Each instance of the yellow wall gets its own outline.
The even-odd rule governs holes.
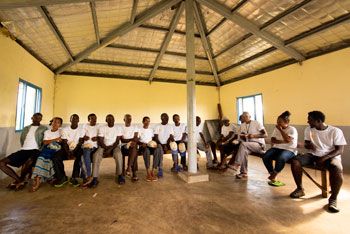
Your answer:
[[[69,116],[73,113],[78,113],[81,117],[81,122],[86,122],[88,114],[94,112],[98,118],[98,122],[104,122],[105,115],[110,113],[115,115],[116,122],[123,123],[123,115],[127,113],[132,114],[134,123],[140,123],[143,116],[148,115],[154,123],[160,122],[160,113],[167,112],[170,116],[176,112],[180,115],[182,122],[186,122],[186,85],[182,84],[176,84],[155,82],[150,85],[147,81],[136,81],[78,76],[59,75],[56,78],[54,110],[55,115],[63,118],[65,123],[69,122]],[[201,86],[197,86],[196,90],[197,94],[197,114],[203,117],[201,119],[214,119],[218,116],[217,112],[218,94],[216,87]]]
[[[36,85],[42,88],[42,105],[41,111],[44,116],[43,122],[49,123],[47,121],[52,117],[53,111],[54,83],[54,74],[15,42],[9,38],[0,33],[0,96],[1,104],[0,113],[0,127],[15,127],[16,107],[18,87],[19,78],[20,78]]]
[[[236,122],[237,121],[236,106],[236,97],[245,96],[259,93],[263,94],[264,120],[265,124],[274,124],[277,116],[285,110],[289,110],[292,114],[291,116],[293,124],[306,124],[307,112],[314,110],[320,110],[325,113],[327,123],[340,126],[345,125],[350,125],[350,48],[348,48],[322,56],[305,61],[302,66],[295,64],[270,72],[266,73],[244,80],[223,86],[220,91],[220,95],[223,112]]]

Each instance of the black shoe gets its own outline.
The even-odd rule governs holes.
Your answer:
[[[63,187],[64,185],[68,183],[68,179],[69,178],[65,177],[60,181],[59,181],[54,184],[54,187],[59,188]]]
[[[328,210],[329,212],[334,213],[338,213],[340,211],[337,207],[337,200],[331,199],[329,199]]]
[[[298,188],[294,190],[290,195],[291,198],[299,198],[303,196],[305,196],[304,189],[300,189]]]
[[[77,187],[81,185],[79,183],[78,180],[75,178],[71,178],[69,182],[69,184],[73,186],[73,187]]]
[[[117,179],[117,183],[121,185],[125,184],[125,180],[124,176],[120,175],[118,175]]]
[[[90,188],[96,188],[99,183],[98,179],[96,177],[94,178],[93,179],[90,185]]]

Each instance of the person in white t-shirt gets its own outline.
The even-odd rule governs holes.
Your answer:
[[[35,113],[32,117],[32,124],[23,128],[20,138],[21,149],[18,151],[0,160],[0,169],[15,181],[6,186],[10,189],[13,189],[17,191],[23,189],[27,183],[25,180],[28,174],[30,175],[32,168],[35,164],[36,160],[40,153],[40,149],[42,146],[42,142],[44,137],[44,133],[47,129],[47,127],[40,124],[42,117],[42,113]],[[20,176],[9,166],[16,167],[22,167]]]
[[[136,182],[137,181],[139,180],[137,176],[138,164],[137,160],[138,154],[138,148],[137,150],[138,142],[138,127],[134,125],[131,124],[132,120],[132,116],[129,114],[125,114],[124,119],[124,123],[125,123],[121,128],[121,150],[123,157],[123,162],[125,161],[125,157],[128,156],[128,160],[126,172],[127,175],[131,175],[130,174],[132,170],[132,181]]]
[[[211,151],[210,144],[206,142],[205,138],[202,131],[203,130],[203,126],[201,124],[201,118],[198,116],[196,116],[195,138],[196,139],[197,147],[198,150],[203,151],[205,152],[207,160],[207,166],[206,164],[207,169],[214,169],[212,152]]]
[[[157,164],[159,159],[156,157],[160,155],[154,152],[161,149],[160,148],[159,144],[154,147],[149,145],[149,143],[153,140],[154,134],[154,130],[149,126],[150,124],[150,119],[148,116],[144,116],[142,121],[143,125],[144,126],[139,129],[139,139],[138,143],[139,147],[139,151],[143,156],[146,170],[147,174],[146,177],[146,181],[150,182],[151,181],[157,181],[157,176],[154,175],[154,170],[157,169]],[[153,163],[151,168],[151,161],[150,156],[153,155]]]
[[[158,173],[157,174],[158,178],[162,178],[163,176],[163,154],[169,150],[170,148],[169,144],[170,142],[174,142],[173,132],[173,128],[169,123],[168,125],[169,119],[169,117],[167,113],[162,113],[161,116],[161,123],[157,125],[156,125],[154,133],[154,139],[160,146],[161,144],[161,149],[159,153],[159,164],[157,165],[158,169]]]
[[[274,129],[271,138],[271,148],[264,154],[263,159],[264,164],[266,168],[270,175],[268,178],[270,180],[269,184],[275,186],[283,186],[284,184],[276,180],[277,175],[282,171],[284,167],[286,162],[293,158],[297,153],[298,132],[295,127],[289,125],[291,115],[289,111],[284,111],[277,119],[277,124]],[[275,162],[275,167],[273,167],[273,159]]]
[[[70,118],[71,125],[66,127],[62,129],[62,149],[57,152],[52,158],[55,174],[56,182],[54,186],[58,188],[63,186],[68,182],[68,178],[65,173],[65,170],[63,161],[65,160],[74,159],[73,169],[71,178],[69,182],[73,187],[77,187],[80,185],[77,179],[80,175],[80,168],[81,158],[83,151],[81,147],[83,142],[84,133],[82,128],[78,126],[79,121],[79,117],[77,114],[73,114]]]
[[[184,123],[180,123],[180,117],[178,114],[174,114],[173,117],[173,123],[174,121],[173,129],[173,133],[174,139],[177,145],[177,149],[175,150],[171,150],[172,154],[173,162],[173,166],[171,169],[172,172],[178,172],[182,170],[183,168],[183,170],[187,171],[186,158],[186,151],[182,152],[179,151],[179,144],[185,144],[185,148],[186,146],[185,142],[187,137],[186,130],[186,126]],[[182,168],[178,165],[178,155],[180,152],[181,162]]]
[[[93,180],[85,182],[85,186],[92,187],[92,188],[97,187],[98,183],[99,183],[98,179],[99,175],[100,167],[103,157],[108,157],[106,156],[112,155],[115,160],[116,166],[116,181],[120,184],[124,184],[125,180],[123,176],[122,167],[123,160],[119,144],[121,136],[121,131],[119,127],[115,125],[115,120],[113,115],[109,114],[106,117],[107,124],[99,127],[98,134],[98,142],[99,146],[97,150],[93,155]]]
[[[223,117],[222,120],[223,124],[221,128],[221,136],[217,143],[218,147],[220,151],[220,160],[219,169],[226,169],[227,165],[226,166],[227,157],[232,154],[235,149],[236,151],[237,146],[231,142],[236,138],[237,127],[232,123],[230,123],[230,121],[227,117]]]
[[[81,168],[83,180],[83,185],[85,185],[88,181],[92,181],[92,171],[91,167],[92,161],[92,155],[96,152],[98,145],[98,133],[99,125],[97,125],[97,116],[93,113],[92,113],[88,115],[88,123],[83,126],[83,135],[84,135],[83,139],[84,141],[82,147],[83,150],[83,154],[81,158]]]
[[[251,119],[251,115],[247,112],[243,112],[242,117],[243,122],[240,126],[238,132],[241,143],[240,144],[236,155],[235,156],[235,160],[233,165],[229,165],[229,171],[230,169],[234,170],[235,175],[240,167],[240,174],[237,174],[236,177],[238,179],[246,179],[248,171],[248,155],[252,153],[265,154],[265,142],[264,138],[267,138],[267,133],[263,125],[257,121]]]
[[[339,212],[337,205],[337,196],[341,188],[343,181],[343,168],[341,160],[341,156],[344,150],[344,146],[347,144],[342,131],[338,128],[325,124],[325,115],[319,111],[313,111],[308,113],[308,122],[309,126],[305,130],[304,138],[305,142],[304,144],[305,148],[309,150],[309,153],[305,155],[299,155],[292,160],[291,168],[297,188],[290,194],[290,197],[295,198],[299,198],[305,195],[302,183],[302,167],[308,165],[315,165],[321,168],[325,168],[329,171],[330,183],[332,193],[329,199],[328,208],[329,212]]]
[[[44,135],[43,144],[44,146],[35,164],[32,175],[33,182],[31,192],[34,192],[38,190],[42,182],[48,181],[52,180],[55,173],[53,166],[52,160],[51,159],[54,155],[56,153],[61,149],[61,139],[62,133],[60,128],[62,125],[63,120],[59,117],[53,117],[51,124],[51,129],[45,131]]]

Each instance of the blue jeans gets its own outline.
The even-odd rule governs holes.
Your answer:
[[[96,148],[88,149],[90,148],[84,148],[83,150],[83,154],[81,159],[82,177],[85,179],[91,176],[91,156],[94,150],[95,152]]]
[[[284,167],[286,162],[295,156],[295,155],[293,152],[286,150],[275,148],[270,148],[265,154],[263,157],[263,161],[265,165],[265,166],[269,173],[277,172],[278,173],[282,171]],[[275,168],[273,168],[273,166],[272,161],[275,160]]]

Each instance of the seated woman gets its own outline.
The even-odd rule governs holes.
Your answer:
[[[291,115],[289,111],[285,111],[279,116],[277,120],[277,124],[272,134],[271,139],[271,147],[265,154],[263,158],[264,164],[270,175],[268,178],[270,180],[268,184],[275,186],[282,186],[285,184],[276,180],[278,174],[282,171],[284,167],[286,162],[292,158],[297,154],[297,146],[298,134],[297,130],[293,127],[289,125],[290,119],[289,120],[290,115]],[[272,161],[275,160],[275,167],[273,167]]]
[[[39,189],[41,182],[49,180],[53,178],[54,172],[53,164],[51,159],[55,153],[61,149],[61,132],[60,128],[63,122],[62,118],[56,117],[52,120],[51,124],[51,129],[44,132],[44,136],[43,143],[44,146],[37,160],[32,174],[33,184],[31,190],[33,193]]]

